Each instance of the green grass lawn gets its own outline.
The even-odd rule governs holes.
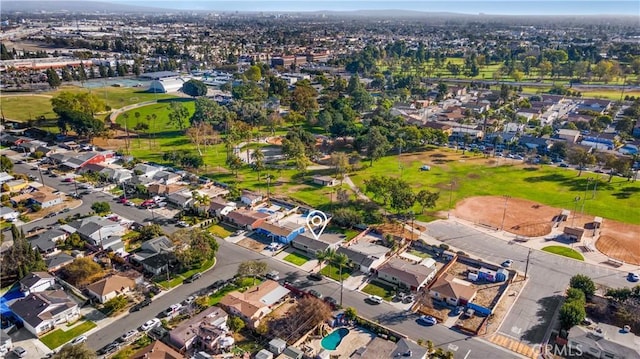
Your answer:
[[[402,154],[400,161],[404,167],[402,178],[416,191],[423,189],[439,192],[440,196],[434,209],[428,209],[432,213],[448,210],[450,194],[453,207],[456,202],[468,197],[487,195],[509,195],[513,197],[524,198],[558,208],[572,208],[576,196],[584,197],[589,177],[598,179],[597,190],[593,198],[593,183],[591,183],[585,201],[584,210],[586,214],[603,217],[629,223],[640,224],[640,203],[636,195],[640,190],[640,182],[632,182],[620,177],[613,177],[612,181],[608,183],[608,176],[584,172],[579,178],[576,170],[543,165],[525,165],[520,163],[512,164],[504,159],[485,158],[479,155],[468,154],[464,155],[451,149],[433,148],[421,153],[411,154]],[[389,156],[376,161],[372,167],[351,176],[353,180],[360,188],[364,188],[364,181],[374,175],[381,175],[399,177],[398,156]],[[426,163],[432,166],[430,172],[419,171],[420,166]],[[421,208],[416,204],[413,208],[414,213],[421,213]],[[425,215],[418,215],[419,219],[430,219],[428,211]],[[453,181],[455,185],[450,193],[450,185]]]
[[[571,248],[562,246],[547,246],[541,249],[544,251],[555,254],[575,259],[582,261],[584,261],[584,258],[582,254]]]
[[[214,224],[208,228],[208,231],[212,234],[221,238],[223,238],[227,237],[231,235],[232,231],[228,229],[228,227],[218,224]]]
[[[169,280],[161,280],[166,277],[161,275],[157,277],[156,283],[161,286],[167,289],[170,289],[178,285],[183,283],[184,279],[188,278],[194,274],[199,272],[203,272],[207,270],[212,267],[215,263],[215,259],[211,259],[204,262],[197,268],[192,269],[175,275],[174,277]]]
[[[62,329],[57,329],[50,333],[40,338],[40,341],[46,345],[49,349],[54,349],[65,343],[86,332],[97,326],[94,322],[90,321],[86,321],[81,323],[66,331],[60,330]]]
[[[284,257],[284,260],[298,266],[300,266],[310,260],[311,259],[307,257],[296,252],[294,252]]]
[[[381,297],[385,300],[389,301],[393,299],[396,291],[392,286],[382,283],[378,281],[372,281],[363,288],[362,292],[372,295],[375,295]]]
[[[428,253],[421,251],[413,249],[412,249],[408,251],[409,254],[414,255],[421,258],[427,258],[431,257]]]
[[[340,282],[340,271],[338,267],[334,265],[326,265],[320,270],[320,274]],[[351,268],[346,267],[342,267],[342,280],[344,280],[348,278],[352,272]]]

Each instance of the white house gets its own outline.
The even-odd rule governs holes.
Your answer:
[[[241,202],[250,207],[252,207],[263,200],[262,196],[258,194],[248,191],[243,191],[241,197]]]
[[[55,277],[46,272],[31,272],[24,277],[19,281],[21,289],[27,296],[28,294],[42,292],[52,287],[55,283]]]
[[[17,219],[20,213],[11,208],[6,206],[1,206],[0,209],[0,218],[1,218],[7,221],[13,221]]]
[[[67,296],[63,290],[53,290],[29,294],[27,297],[20,299],[10,305],[10,309],[18,318],[22,320],[25,328],[34,335],[38,336],[54,329],[59,325],[74,321],[78,319],[80,314],[77,303]]]
[[[119,223],[96,216],[92,216],[83,219],[79,219],[61,227],[64,230],[70,233],[77,232],[85,240],[96,246],[103,245],[105,240],[109,237],[114,236],[121,236],[125,234],[126,229]]]
[[[367,273],[379,267],[386,260],[386,256],[392,249],[373,243],[366,242],[364,243],[356,243],[346,247],[339,247],[336,252],[345,254],[353,265],[358,267],[363,273]]]

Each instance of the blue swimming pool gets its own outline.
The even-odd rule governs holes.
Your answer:
[[[328,335],[321,340],[321,345],[324,349],[329,350],[335,350],[339,345],[344,337],[349,334],[349,329],[345,328],[339,328]]]

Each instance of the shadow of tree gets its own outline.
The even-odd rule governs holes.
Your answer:
[[[416,321],[419,317],[419,315],[408,311],[404,312],[400,312],[394,311],[396,312],[391,312],[383,313],[375,317],[374,319],[381,324],[386,325],[392,325],[399,324],[407,320],[411,320]]]
[[[640,188],[632,187],[626,187],[622,189],[621,188],[620,192],[613,193],[612,196],[616,197],[618,199],[625,199],[629,198],[632,194],[640,193]]]
[[[529,329],[522,334],[521,338],[531,343],[539,343],[543,340],[548,328],[554,326],[555,323],[551,322],[553,316],[562,299],[562,295],[553,295],[551,296],[542,298],[537,301],[539,308],[536,314],[538,318],[538,324],[529,328]]]

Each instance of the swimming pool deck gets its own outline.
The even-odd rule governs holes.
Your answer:
[[[355,350],[368,344],[375,336],[375,334],[369,331],[356,327],[346,327],[351,331],[344,337],[342,339],[336,350],[326,350],[333,356],[338,356],[341,358],[349,358]],[[321,345],[321,339],[314,339],[307,344],[312,350],[311,354],[314,356],[324,349]],[[332,329],[335,330],[340,329],[338,328],[340,327]]]

